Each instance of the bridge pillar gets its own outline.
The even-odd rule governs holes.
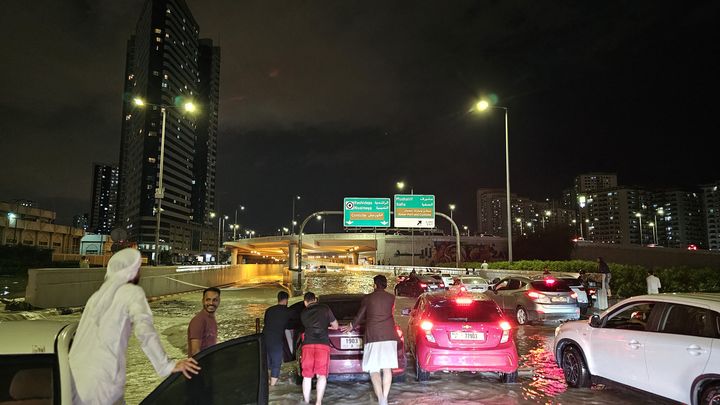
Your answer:
[[[296,269],[298,265],[297,254],[298,247],[297,243],[293,242],[291,242],[290,244],[289,242],[288,257],[288,267],[291,269]]]
[[[238,263],[238,255],[239,249],[233,248],[235,249],[231,249],[230,257],[231,259],[231,265],[237,265]]]
[[[352,264],[355,265],[359,264],[359,253],[357,252],[353,252],[352,255]]]

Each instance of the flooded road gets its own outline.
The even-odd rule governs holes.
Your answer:
[[[517,384],[501,384],[495,374],[447,373],[434,373],[429,382],[419,383],[415,381],[412,359],[406,372],[406,382],[393,384],[389,400],[391,404],[657,404],[670,403],[617,387],[594,386],[589,389],[569,389],[564,382],[562,371],[555,364],[551,349],[555,326],[523,326],[516,331],[516,339],[521,360],[519,377]],[[275,304],[280,285],[260,285],[262,286],[223,289],[220,306],[217,313],[219,342],[255,332],[255,318],[262,318],[265,308]],[[151,303],[155,324],[168,354],[173,358],[185,358],[187,323],[201,308],[201,293],[188,293],[165,298]],[[304,289],[320,295],[334,293],[368,293],[372,291],[372,273],[330,270],[327,274],[306,273]],[[126,398],[127,404],[137,404],[162,381],[156,374],[133,337],[128,351]],[[375,404],[370,382],[352,383],[329,383],[324,402],[330,404]],[[283,367],[280,382],[270,389],[270,404],[296,404],[302,401],[301,388],[293,383],[290,373],[292,366],[287,362]],[[396,303],[396,321],[405,329],[409,318],[399,315],[403,308],[411,307],[415,302],[413,298],[399,297]],[[41,316],[47,319],[79,319],[79,314],[57,315],[45,312]],[[389,277],[388,291],[392,291],[394,284],[393,277]],[[293,297],[291,303],[299,301],[301,297]]]

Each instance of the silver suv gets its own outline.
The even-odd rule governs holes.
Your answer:
[[[558,364],[563,370],[566,381],[570,387],[589,387],[592,382],[610,381],[648,392],[688,404],[715,404],[720,398],[720,294],[696,293],[677,293],[636,296],[619,302],[599,316],[595,315],[588,321],[569,322],[555,328],[554,353]]]
[[[546,275],[528,277],[514,276],[503,279],[491,287],[492,293],[487,293],[504,312],[513,316],[520,325],[536,322],[571,320],[577,320],[580,316],[580,311],[577,302],[577,295],[565,281]]]

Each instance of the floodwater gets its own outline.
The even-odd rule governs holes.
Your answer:
[[[555,364],[551,349],[555,326],[522,326],[517,329],[516,339],[521,360],[518,382],[514,384],[501,384],[493,373],[434,373],[429,382],[419,383],[414,380],[413,361],[408,361],[406,382],[393,384],[388,401],[392,404],[656,404],[670,403],[617,387],[594,386],[589,389],[569,389],[564,382],[562,371]],[[255,332],[255,318],[262,318],[265,308],[275,304],[280,285],[266,284],[255,286],[223,289],[221,303],[217,313],[219,342]],[[186,356],[186,339],[187,323],[201,308],[201,297],[199,293],[187,293],[165,298],[151,303],[156,328],[170,357],[181,358]],[[305,290],[321,295],[332,293],[369,293],[372,289],[372,273],[331,270],[326,274],[305,273]],[[161,382],[136,341],[133,337],[128,348],[126,399],[127,404],[137,404]],[[376,403],[369,381],[353,383],[328,383],[324,402],[330,404],[372,404]],[[294,384],[291,374],[292,366],[287,362],[283,367],[280,382],[270,389],[270,404],[297,404],[302,402],[302,388]],[[401,310],[414,305],[414,298],[398,297],[396,304],[396,321],[405,329],[408,318],[400,315]],[[39,313],[14,314],[18,316],[52,319],[79,319],[79,314],[57,315],[52,310]],[[393,277],[389,277],[388,291],[392,291],[394,284]],[[301,297],[293,297],[291,303],[298,301]]]

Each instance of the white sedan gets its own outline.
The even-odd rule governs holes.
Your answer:
[[[476,276],[460,276],[454,278],[453,283],[448,287],[452,291],[463,292],[478,293],[482,293],[486,292],[489,288],[489,283],[484,278]]]
[[[710,404],[720,402],[720,294],[667,294],[638,296],[624,300],[613,306],[599,316],[595,315],[588,321],[567,322],[555,330],[554,351],[558,365],[563,369],[566,382],[572,387],[589,387],[592,381],[609,381],[628,386],[688,404]]]

